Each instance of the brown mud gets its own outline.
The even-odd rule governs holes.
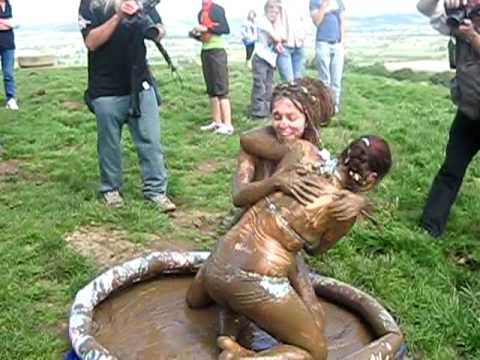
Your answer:
[[[133,243],[129,239],[128,232],[93,226],[85,226],[79,228],[65,236],[65,241],[74,251],[83,256],[92,258],[101,269],[109,268],[116,265],[119,265],[151,251],[164,251],[168,250],[173,251],[177,250],[180,251],[192,250],[195,246],[193,242],[169,239],[170,238],[152,235],[145,246]]]
[[[216,359],[218,353],[215,343],[218,325],[218,308],[214,306],[201,310],[192,310],[187,307],[185,300],[185,294],[192,280],[190,276],[180,277],[165,277],[139,284],[113,295],[97,308],[94,319],[97,330],[95,337],[97,341],[122,360],[146,359]],[[341,359],[368,344],[372,339],[368,329],[358,317],[340,307],[323,301],[326,314],[326,333],[329,345],[329,360]],[[256,338],[262,338],[262,334],[257,334]]]
[[[0,159],[0,177],[10,175],[16,174],[18,172],[18,168],[20,163],[18,160],[11,160],[1,161]]]

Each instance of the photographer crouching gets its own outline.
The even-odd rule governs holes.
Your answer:
[[[86,94],[86,102],[95,114],[97,123],[97,150],[100,175],[100,193],[108,207],[121,207],[124,203],[120,193],[122,181],[121,136],[123,125],[127,124],[137,151],[143,184],[143,194],[145,199],[154,203],[162,213],[175,210],[175,206],[166,195],[167,187],[167,176],[160,141],[159,103],[155,89],[155,83],[147,64],[144,39],[155,36],[158,42],[165,34],[160,16],[153,6],[148,13],[144,14],[142,0],[81,0],[79,11],[79,24],[88,52],[88,88]]]
[[[417,4],[417,9],[423,14],[429,17],[433,27],[443,34],[453,36],[449,45],[450,64],[452,68],[456,68],[456,74],[451,86],[452,100],[457,106],[457,112],[450,130],[444,162],[433,182],[421,219],[421,225],[432,237],[438,237],[442,235],[445,229],[450,209],[456,198],[467,168],[469,164],[480,148],[480,0],[420,0]]]

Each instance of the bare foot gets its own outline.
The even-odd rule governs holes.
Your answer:
[[[217,346],[223,351],[220,355],[219,359],[224,360],[230,360],[237,359],[244,356],[251,356],[256,353],[243,347],[236,342],[233,338],[226,336],[219,336],[217,339]]]

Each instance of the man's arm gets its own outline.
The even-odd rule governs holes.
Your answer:
[[[331,0],[326,0],[322,2],[318,8],[311,10],[310,14],[311,16],[312,22],[313,22],[315,26],[319,26],[322,22],[324,18],[325,15],[329,12],[333,10],[333,5]]]
[[[0,19],[0,30],[9,30],[13,28],[14,27],[12,18],[7,18],[9,19]]]
[[[343,13],[342,13],[339,18],[340,20],[340,27],[341,39],[341,43],[344,43],[345,41],[346,30],[345,29],[345,17]]]
[[[439,11],[439,5],[444,1],[438,0],[420,0],[417,4],[417,10],[424,15],[430,18],[431,17],[437,12]]]
[[[469,19],[465,19],[462,23],[457,30],[453,31],[456,36],[460,36],[467,40],[475,51],[479,54],[480,54],[480,34],[476,31],[474,26],[471,20]]]
[[[208,29],[209,32],[216,35],[226,35],[230,33],[230,30],[228,22],[226,18],[225,11],[222,7],[218,6],[213,6],[211,12],[212,10],[212,20],[214,24],[212,28]]]
[[[87,47],[90,51],[95,51],[109,40],[120,22],[123,16],[131,16],[138,12],[140,8],[136,1],[129,0],[122,3],[118,12],[111,17],[111,18],[101,25],[97,27],[90,30],[85,38],[85,43]]]
[[[101,25],[91,30],[88,34],[85,39],[85,44],[90,51],[95,51],[109,40],[121,20],[120,14],[114,14],[108,21]]]

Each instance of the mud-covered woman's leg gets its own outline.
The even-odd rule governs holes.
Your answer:
[[[206,262],[200,269],[197,273],[194,279],[187,292],[186,299],[188,306],[192,308],[201,308],[210,305],[213,301],[209,295],[206,289],[205,284],[205,277],[204,275]]]
[[[309,270],[300,253],[296,254],[296,267],[289,277],[290,283],[311,313],[317,324],[323,333],[325,326],[325,313],[322,305],[315,293],[309,274]]]
[[[291,286],[277,283],[268,284],[268,280],[257,282],[244,283],[244,293],[252,301],[245,301],[246,297],[240,302],[233,300],[229,302],[236,311],[243,314],[282,343],[282,344],[250,356],[238,356],[234,358],[243,359],[261,357],[265,359],[304,359],[325,360],[327,356],[327,344],[323,332],[304,303]]]

